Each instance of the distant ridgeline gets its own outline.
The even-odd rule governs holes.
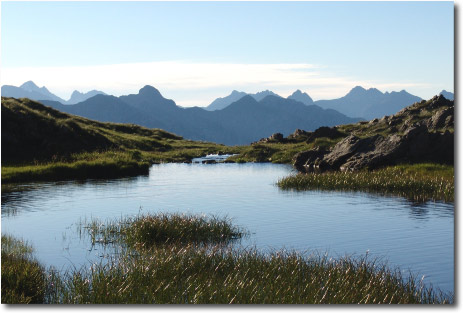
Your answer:
[[[326,110],[314,105],[309,106],[297,101],[270,95],[258,101],[247,95],[221,110],[209,111],[197,107],[191,108],[183,108],[176,105],[174,101],[164,98],[156,88],[149,86],[145,86],[136,94],[117,97],[99,94],[84,101],[73,105],[66,105],[57,101],[39,100],[44,104],[60,111],[104,122],[130,123],[152,128],[159,128],[180,135],[186,139],[207,141],[231,145],[245,145],[274,133],[278,132],[288,135],[298,128],[312,130],[322,126],[329,126],[357,122],[361,118],[351,118],[331,109]]]
[[[399,92],[383,93],[373,87],[367,90],[361,87],[357,86],[350,91],[347,95],[338,99],[314,101],[309,95],[298,90],[286,98],[310,105],[316,105],[325,109],[333,109],[349,117],[367,119],[380,118],[386,115],[392,115],[409,105],[422,100],[421,98],[410,94],[403,90]],[[206,109],[211,111],[222,109],[248,94],[234,90],[229,96],[223,98],[219,98],[213,101]],[[259,93],[249,95],[258,101],[267,95],[279,96],[267,90]],[[445,91],[441,91],[449,100],[453,100],[453,94]]]
[[[57,101],[64,104],[75,104],[86,100],[98,94],[105,94],[104,92],[95,90],[90,91],[86,93],[82,93],[76,90],[72,93],[71,98],[67,101],[57,96],[52,93],[45,87],[38,87],[33,81],[28,81],[18,87],[14,86],[6,85],[2,86],[1,91],[2,96],[6,97],[23,98],[28,98],[32,100],[46,100]]]
[[[363,119],[369,119],[393,114],[405,107],[422,99],[403,91],[399,92],[383,93],[376,89],[365,89],[357,86],[341,99],[313,101],[310,96],[298,90],[286,99],[268,90],[254,94],[234,91],[227,97],[217,99],[205,108],[183,108],[176,105],[174,101],[164,98],[156,88],[149,86],[142,87],[138,94],[116,97],[95,90],[84,94],[75,90],[70,100],[66,101],[54,95],[44,87],[39,88],[32,82],[27,82],[19,87],[9,86],[2,86],[2,96],[18,98],[31,98],[60,111],[104,122],[130,123],[152,128],[160,128],[192,140],[208,141],[230,145],[245,145],[275,133],[280,133],[286,136],[298,129],[311,131],[323,126],[331,126],[354,123]],[[443,96],[450,97],[451,93],[447,93]]]

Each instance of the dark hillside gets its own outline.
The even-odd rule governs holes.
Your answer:
[[[4,162],[52,159],[57,156],[64,156],[79,152],[114,149],[136,149],[145,150],[166,149],[170,148],[164,141],[168,139],[181,140],[182,138],[167,132],[156,129],[149,129],[135,125],[107,123],[98,122],[67,114],[28,99],[2,98],[1,102],[2,122],[2,164]]]

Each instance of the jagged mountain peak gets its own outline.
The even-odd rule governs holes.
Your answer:
[[[145,85],[144,87],[139,90],[139,94],[142,95],[148,96],[149,95],[157,96],[161,96],[161,94],[158,89],[157,89],[154,87],[149,85]]]
[[[361,86],[357,86],[352,89],[349,92],[345,97],[349,98],[350,97],[359,97],[367,95],[372,96],[380,96],[384,95],[381,91],[375,88],[373,88],[365,89],[365,88]]]
[[[257,100],[251,95],[247,94],[245,95],[235,102],[249,102],[249,101],[253,102],[257,102]]]
[[[278,95],[274,93],[274,92],[267,89],[256,93],[255,94],[255,95],[259,95],[263,94],[270,95]]]
[[[438,94],[441,95],[442,95],[449,100],[454,100],[454,93],[446,91],[447,90],[443,90]]]
[[[51,94],[51,93],[45,86],[39,87],[31,80],[24,83],[19,87],[23,89],[24,90],[29,91],[33,91],[40,92],[44,94]]]
[[[70,98],[66,103],[67,104],[75,104],[86,100],[97,95],[106,95],[104,92],[96,90],[92,90],[88,92],[81,92],[77,90],[74,90]]]
[[[349,93],[356,92],[364,92],[367,90],[361,86],[355,86],[355,87],[351,89]]]
[[[268,90],[261,91],[251,95],[256,101],[260,101],[266,97],[270,95],[273,96],[280,97],[282,97],[277,94],[267,89]]]
[[[291,94],[291,95],[287,97],[287,99],[291,99],[302,103],[306,105],[311,105],[313,104],[313,100],[307,93],[303,92],[299,89],[298,89]]]
[[[40,89],[34,82],[30,80],[31,81],[28,81],[22,84],[20,87],[21,88],[25,90],[32,91]]]
[[[299,89],[298,89],[291,94],[293,95],[298,95],[305,94]]]
[[[80,96],[84,94],[84,93],[81,92],[77,90],[74,90],[71,95],[71,98],[78,96]]]
[[[64,100],[50,92],[46,87],[39,87],[32,81],[28,81],[24,83],[19,87],[11,86],[10,90],[7,94],[11,94],[17,97],[24,97],[36,100],[50,100],[57,101],[62,103],[66,102]],[[14,92],[11,88],[15,89]],[[3,86],[2,89],[3,91]]]

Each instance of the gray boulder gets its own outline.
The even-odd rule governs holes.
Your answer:
[[[437,111],[430,119],[429,118],[427,124],[428,128],[432,128],[435,129],[453,127],[453,124],[454,106]]]
[[[332,170],[349,171],[357,171],[363,169],[367,169],[371,170],[386,166],[409,162],[413,163],[424,162],[436,162],[440,163],[453,164],[454,160],[454,134],[448,131],[442,133],[430,132],[425,123],[416,123],[408,128],[402,136],[395,134],[385,137],[378,135],[365,138],[361,138],[351,135],[345,138],[333,147],[331,151],[320,148],[299,153],[294,160],[294,164],[297,169],[303,172],[324,171]]]
[[[263,138],[259,140],[260,143],[273,142],[284,142],[286,141],[283,135],[284,134],[278,133],[274,133],[269,137],[267,138]]]
[[[308,143],[313,142],[316,138],[320,138],[324,137],[332,139],[338,138],[344,136],[344,134],[340,132],[335,128],[337,127],[328,127],[322,126],[324,127],[320,127],[310,134],[307,140]]]
[[[330,151],[322,147],[318,147],[313,149],[296,154],[293,159],[293,163],[295,168],[302,172],[314,172],[319,170],[319,163],[328,152]]]

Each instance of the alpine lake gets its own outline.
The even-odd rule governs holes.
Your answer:
[[[406,274],[410,272],[425,283],[446,292],[454,292],[454,204],[439,202],[416,203],[405,198],[358,192],[294,191],[283,191],[276,186],[277,180],[295,172],[290,165],[259,163],[230,164],[226,163],[205,164],[201,162],[215,156],[209,156],[204,159],[194,159],[192,164],[159,164],[151,166],[149,175],[120,179],[18,184],[12,190],[2,194],[2,232],[24,240],[33,246],[36,258],[47,267],[52,266],[58,270],[87,266],[105,259],[106,250],[92,244],[88,236],[82,236],[82,224],[95,218],[103,221],[149,213],[186,213],[211,215],[230,218],[233,224],[248,230],[249,235],[234,244],[243,247],[255,247],[263,251],[296,250],[302,253],[328,254],[332,258],[347,256],[363,256],[385,262],[392,268],[398,268]]]

